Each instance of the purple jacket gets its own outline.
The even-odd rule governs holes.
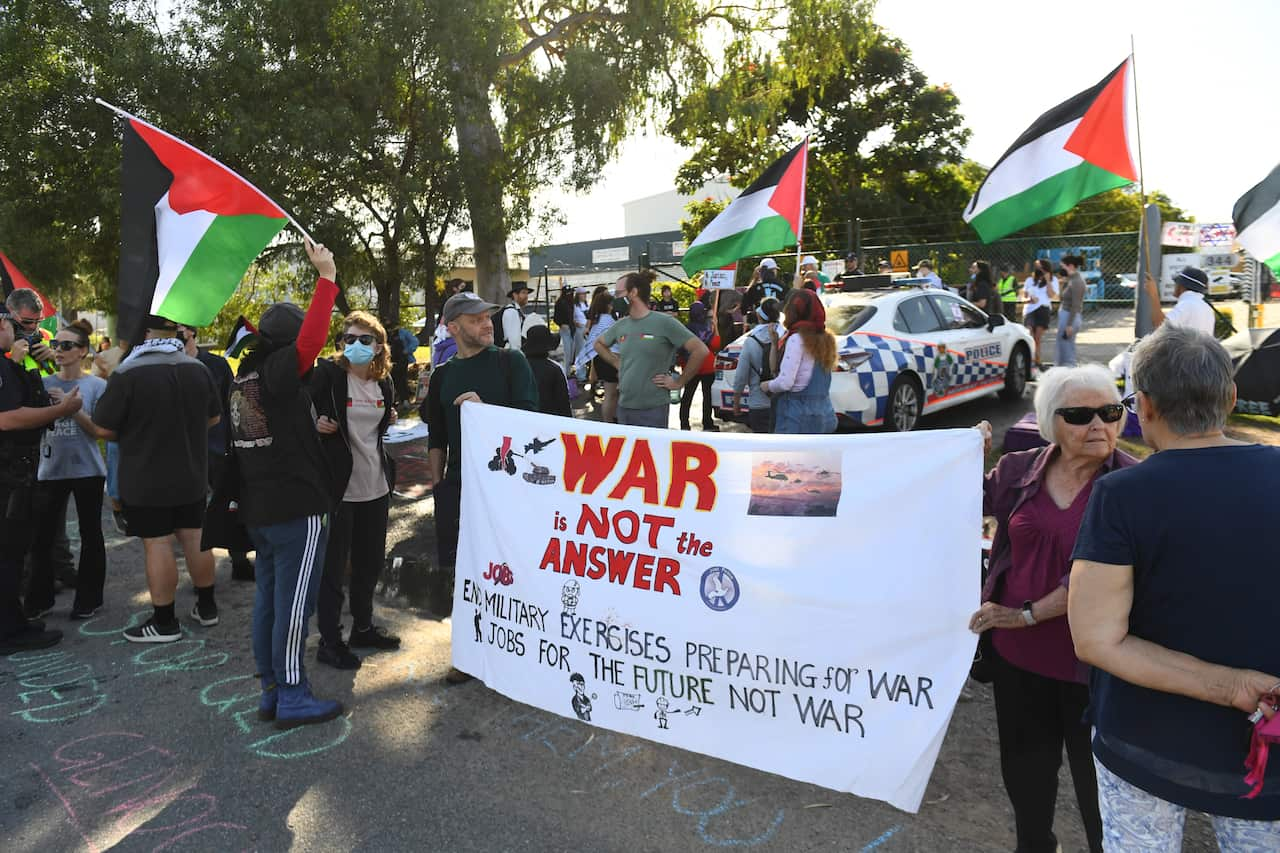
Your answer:
[[[1056,444],[1050,446],[1005,454],[991,471],[985,475],[983,489],[983,515],[993,516],[998,524],[991,551],[989,573],[980,596],[983,602],[993,600],[999,579],[1012,565],[1012,550],[1008,531],[1011,517],[1022,505],[1033,498],[1040,490],[1049,462],[1058,451]],[[1115,450],[1102,466],[1103,473],[1137,464],[1140,460],[1120,450]],[[1063,577],[1062,585],[1066,587],[1069,575]]]

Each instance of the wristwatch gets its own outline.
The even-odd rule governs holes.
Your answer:
[[[1023,618],[1027,626],[1033,626],[1037,623],[1032,612],[1032,602],[1029,600],[1023,602],[1021,612]]]

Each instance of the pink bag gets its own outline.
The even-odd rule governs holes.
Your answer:
[[[1272,744],[1280,744],[1280,713],[1270,719],[1262,718],[1254,725],[1249,752],[1244,765],[1248,771],[1244,781],[1252,786],[1251,791],[1242,798],[1249,799],[1255,798],[1262,792],[1269,754],[1269,750]]]

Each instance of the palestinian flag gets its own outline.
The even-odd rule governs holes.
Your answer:
[[[5,299],[16,289],[29,289],[34,291],[39,297],[43,306],[41,328],[47,328],[46,324],[52,323],[53,327],[49,331],[57,333],[57,310],[50,300],[34,286],[30,282],[4,253],[0,252],[0,300]]]
[[[1071,209],[1081,200],[1115,188],[1123,187],[1137,180],[1127,127],[1131,58],[1127,60],[1093,87],[1074,96],[1041,115],[999,159],[973,197],[962,216],[987,243]]]
[[[232,329],[223,354],[228,358],[239,358],[242,352],[249,346],[257,342],[258,338],[256,328],[241,314]]]
[[[1280,166],[1276,166],[1263,181],[1251,189],[1237,201],[1233,209],[1233,219],[1237,233],[1237,240],[1248,252],[1268,266],[1275,275],[1280,276]]]
[[[708,225],[688,247],[682,261],[682,267],[689,276],[701,270],[722,268],[735,263],[741,258],[764,254],[796,245],[801,237],[804,204],[807,145],[807,139],[773,164]]]
[[[119,319],[121,336],[136,342],[146,314],[154,314],[194,327],[208,326],[232,295],[249,266],[289,220],[285,211],[245,179],[189,144],[139,119],[125,115],[123,145]]]

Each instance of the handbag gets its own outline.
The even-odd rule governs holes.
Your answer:
[[[224,464],[206,511],[205,522],[202,530],[201,549],[206,550],[217,547],[242,553],[257,550],[238,514],[238,504],[240,493],[239,459],[232,451],[224,456]]]
[[[1244,765],[1248,773],[1243,780],[1252,786],[1250,792],[1244,795],[1244,799],[1254,799],[1261,793],[1267,768],[1270,745],[1280,744],[1280,713],[1269,719],[1263,718],[1255,722],[1252,733],[1250,749]]]
[[[1001,660],[994,647],[992,629],[980,633],[969,675],[976,682],[987,684],[993,680]],[[981,552],[981,586],[985,587],[990,565],[990,547],[982,547]]]

